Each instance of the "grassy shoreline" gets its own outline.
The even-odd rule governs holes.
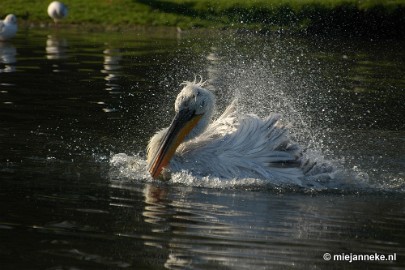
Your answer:
[[[143,26],[172,26],[184,29],[197,28],[226,28],[249,29],[264,31],[285,31],[312,34],[340,34],[358,36],[393,37],[405,38],[405,0],[392,0],[388,1],[380,0],[324,0],[253,0],[249,1],[237,0],[137,0],[62,0],[69,6],[69,15],[61,25],[81,26],[96,25],[108,28]],[[50,0],[27,1],[23,0],[0,0],[0,16],[4,17],[7,13],[15,13],[21,25],[47,25],[52,23],[46,12]]]

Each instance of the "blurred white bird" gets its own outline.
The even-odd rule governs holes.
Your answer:
[[[0,40],[3,41],[7,40],[15,36],[16,33],[18,28],[17,23],[17,19],[15,15],[13,14],[8,14],[4,20],[0,20]]]
[[[54,1],[50,3],[47,10],[49,16],[53,19],[55,23],[57,23],[61,20],[67,16],[68,12],[67,6],[62,3],[58,1]]]
[[[277,182],[301,185],[301,181],[304,176],[315,165],[302,157],[302,148],[290,140],[287,128],[280,123],[280,115],[272,114],[263,120],[254,114],[239,115],[234,101],[217,120],[211,121],[215,107],[215,97],[213,93],[203,87],[203,82],[184,82],[184,87],[177,97],[175,104],[176,115],[170,126],[156,133],[150,140],[147,150],[147,161],[152,178],[167,178],[171,172],[185,170],[201,176],[211,176],[223,178],[258,178],[271,179]]]

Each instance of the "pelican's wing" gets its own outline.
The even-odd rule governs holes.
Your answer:
[[[236,130],[239,124],[238,122],[237,109],[237,98],[231,102],[231,103],[225,110],[220,117],[214,121],[209,125],[204,133],[199,136],[201,140],[205,140],[211,138],[211,139],[219,136],[223,136]]]
[[[208,134],[203,134],[195,139],[181,145],[178,149],[177,154],[178,161],[171,164],[175,167],[179,163],[181,167],[172,169],[187,169],[200,174],[204,174],[227,178],[242,178],[253,177],[271,179],[276,182],[283,183],[292,183],[301,185],[302,171],[299,167],[299,163],[298,159],[300,152],[299,147],[290,141],[287,129],[279,123],[280,115],[274,114],[265,119],[261,119],[255,115],[247,115],[238,117],[232,108],[227,109],[231,109],[225,113],[209,127]],[[220,130],[227,130],[227,126],[229,132],[224,133]],[[218,132],[211,130],[217,128],[221,131]],[[207,136],[211,134],[217,134],[214,136]],[[219,136],[222,132],[224,136]]]

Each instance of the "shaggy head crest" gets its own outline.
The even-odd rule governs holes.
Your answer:
[[[186,87],[189,86],[191,87],[192,86],[201,87],[199,88],[206,86],[207,83],[208,82],[203,80],[202,76],[199,76],[200,80],[198,81],[197,82],[197,77],[195,77],[193,81],[184,81],[179,85],[184,86]]]

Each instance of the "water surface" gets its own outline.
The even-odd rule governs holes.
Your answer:
[[[400,269],[405,267],[405,206],[404,199],[405,177],[405,54],[403,41],[335,40],[254,35],[243,33],[194,31],[178,33],[174,31],[157,29],[103,33],[59,29],[21,30],[13,41],[0,44],[0,240],[0,269],[241,269],[310,269],[341,268]],[[169,124],[173,113],[173,102],[183,80],[192,80],[197,74],[207,79],[218,98],[218,112],[222,111],[232,99],[238,98],[242,111],[265,116],[270,112],[282,112],[284,121],[291,123],[292,137],[306,147],[314,159],[331,162],[339,173],[332,183],[321,183],[317,189],[273,186],[271,182],[256,179],[224,180],[211,178],[197,179],[182,173],[167,183],[152,181],[143,168],[146,143],[155,131]],[[396,254],[396,261],[372,262],[335,262],[322,259],[326,252],[332,254]],[[124,163],[110,162],[115,157],[121,157]]]

